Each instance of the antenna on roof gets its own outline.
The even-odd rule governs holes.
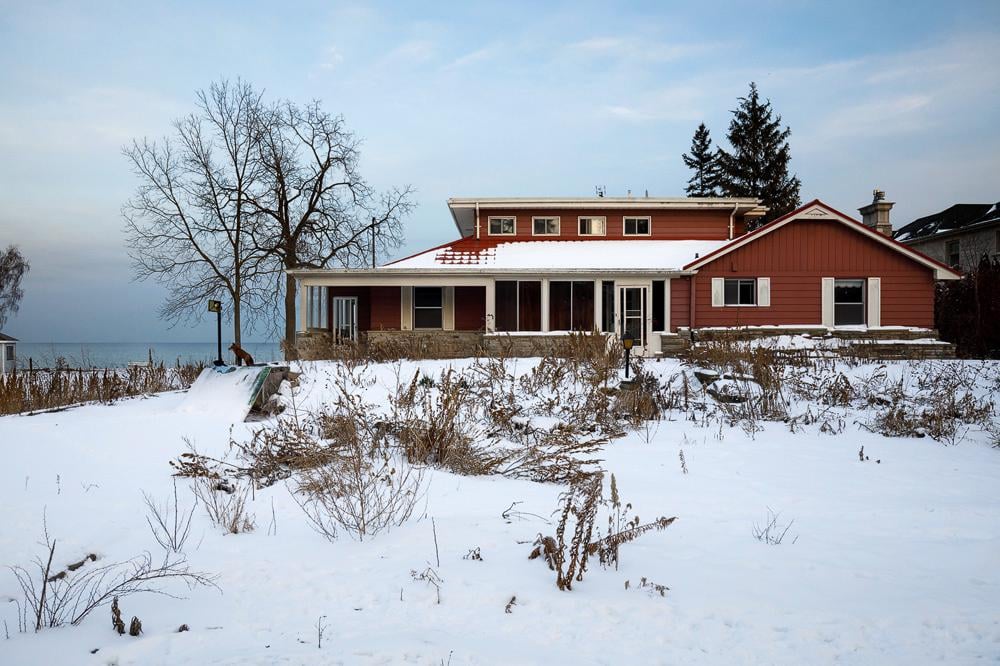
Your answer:
[[[603,198],[605,196],[606,188],[606,187],[602,185],[600,186],[595,186],[595,189],[597,197]]]

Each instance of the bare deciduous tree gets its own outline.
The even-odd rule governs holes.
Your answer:
[[[260,162],[262,185],[251,202],[259,215],[253,228],[255,247],[267,257],[267,265],[278,278],[276,306],[283,298],[284,336],[287,350],[292,351],[295,337],[296,281],[284,271],[297,268],[350,267],[373,265],[377,254],[398,247],[402,233],[402,219],[412,208],[410,186],[377,192],[358,172],[360,140],[346,128],[343,118],[326,113],[317,100],[303,107],[287,102],[274,105],[261,115]]]
[[[21,287],[21,281],[30,268],[28,261],[22,255],[18,247],[12,245],[0,253],[0,329],[5,324],[7,316],[17,312],[23,296],[23,291]]]
[[[378,192],[358,172],[360,139],[346,129],[343,118],[325,112],[317,100],[301,107],[287,101],[270,104],[249,83],[223,81],[198,94],[198,112],[174,123],[174,136],[160,142],[136,141],[124,151],[142,182],[135,196],[124,207],[129,244],[138,279],[153,278],[171,288],[160,315],[171,321],[201,318],[205,300],[222,296],[233,321],[235,343],[240,344],[243,325],[251,329],[260,318],[284,311],[284,337],[290,350],[295,336],[296,283],[286,269],[365,266],[376,256],[400,245],[402,218],[413,208],[409,186]]]
[[[157,142],[146,139],[135,141],[123,150],[141,181],[137,193],[123,206],[128,243],[137,279],[153,279],[169,287],[169,295],[159,314],[171,322],[201,318],[207,298],[221,299],[232,322],[234,342],[239,346],[244,325],[251,329],[262,311],[263,294],[253,292],[259,288],[262,256],[254,250],[249,230],[254,213],[248,202],[248,193],[260,177],[259,149],[261,96],[249,83],[224,81],[198,93],[197,112],[174,122],[174,135]]]

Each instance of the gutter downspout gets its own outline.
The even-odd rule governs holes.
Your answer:
[[[730,215],[729,222],[729,240],[734,240],[734,217],[738,210],[739,206],[737,203],[734,208]]]
[[[476,240],[479,241],[480,239],[480,221],[479,202],[477,201],[475,205],[476,225]]]

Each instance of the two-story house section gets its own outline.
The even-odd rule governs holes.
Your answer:
[[[767,212],[755,198],[453,198],[447,202],[459,239],[374,269],[292,270],[300,285],[299,331],[362,343],[377,336],[388,337],[465,333],[461,339],[473,344],[487,335],[521,340],[584,330],[619,336],[630,333],[639,352],[650,356],[670,347],[680,332],[704,327],[769,326],[932,327],[935,279],[957,279],[957,272],[891,239],[876,228],[874,213],[861,223],[816,200],[747,234],[747,225]]]

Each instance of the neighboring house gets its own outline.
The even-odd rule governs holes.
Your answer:
[[[983,255],[1000,258],[1000,203],[992,204],[956,204],[942,211],[916,220],[894,232],[894,238],[947,265],[968,271],[976,267]]]
[[[610,334],[631,333],[640,352],[651,355],[675,348],[678,335],[697,328],[775,325],[793,327],[933,327],[934,280],[959,278],[958,273],[887,236],[889,203],[880,201],[864,208],[865,224],[853,219],[816,200],[748,234],[747,222],[767,212],[757,200],[717,198],[595,198],[573,199],[449,199],[448,206],[462,238],[375,269],[306,269],[290,271],[301,285],[298,330],[353,341],[422,337],[451,340],[448,344],[490,347],[498,338],[522,343],[521,352],[544,337],[576,330],[595,330]]]
[[[13,372],[15,368],[16,358],[16,339],[0,332],[0,375]]]

